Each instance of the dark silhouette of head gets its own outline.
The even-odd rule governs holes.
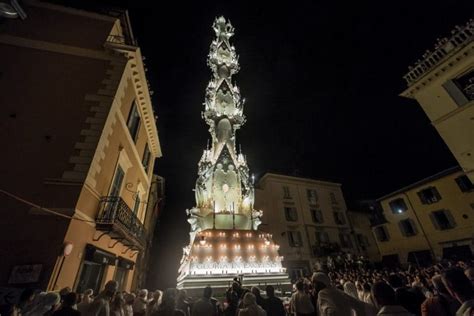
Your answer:
[[[203,297],[208,298],[208,299],[212,297],[212,288],[210,286],[206,286],[204,289],[203,293]]]
[[[391,274],[388,278],[388,283],[389,283],[391,287],[395,289],[404,287],[404,285],[401,277],[395,274]]]
[[[442,274],[442,279],[444,284],[451,295],[458,300],[461,304],[468,300],[472,299],[474,296],[471,282],[464,273],[464,271],[458,268],[454,268],[446,270]]]
[[[295,285],[297,290],[299,291],[303,291],[304,289],[304,282],[302,280],[298,280]]]
[[[63,304],[66,306],[70,307],[74,306],[77,302],[77,295],[75,292],[72,292],[65,294],[63,298]]]
[[[389,285],[384,282],[380,281],[375,283],[372,287],[372,295],[375,301],[379,308],[380,308],[387,305],[397,305],[397,303],[394,289]]]
[[[266,289],[266,293],[268,297],[274,297],[275,295],[275,290],[273,286],[269,285],[267,287],[266,285],[265,291]]]

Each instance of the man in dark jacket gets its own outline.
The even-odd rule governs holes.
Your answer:
[[[81,313],[73,308],[73,307],[77,302],[77,294],[73,292],[69,292],[63,296],[63,300],[61,308],[54,312],[52,316],[79,316],[82,314]]]
[[[266,288],[267,299],[265,299],[264,308],[267,312],[267,316],[285,316],[285,310],[283,304],[281,300],[275,296],[273,286],[269,285]]]
[[[406,287],[401,278],[397,274],[393,274],[388,277],[388,282],[393,289],[394,289],[397,302],[412,314],[419,316],[421,315],[421,310],[420,305],[424,302],[425,298],[421,291],[414,288],[410,288]]]

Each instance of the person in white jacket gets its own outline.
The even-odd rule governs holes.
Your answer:
[[[358,316],[364,316],[373,314],[372,308],[367,304],[355,298],[332,286],[330,279],[325,273],[319,272],[313,273],[312,281],[313,285],[316,290],[318,298],[317,299],[317,307],[319,312],[319,316],[349,316],[353,315]]]

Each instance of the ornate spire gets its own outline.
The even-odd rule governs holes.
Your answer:
[[[207,63],[213,73],[213,77],[209,83],[206,91],[205,110],[202,115],[211,128],[211,133],[215,126],[217,118],[226,116],[233,124],[235,129],[237,129],[246,122],[243,113],[243,102],[240,96],[240,91],[238,87],[232,83],[232,76],[239,71],[238,56],[233,45],[229,41],[235,32],[230,22],[221,16],[214,21],[213,27],[216,37],[211,44]]]

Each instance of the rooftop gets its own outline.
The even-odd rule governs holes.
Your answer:
[[[398,190],[381,197],[377,199],[377,201],[381,201],[396,195],[407,191],[414,188],[419,187],[423,185],[436,180],[457,172],[462,171],[461,167],[457,166],[455,166],[440,172],[428,177],[409,185],[402,188]]]
[[[289,175],[280,173],[272,172],[266,172],[258,179],[258,183],[268,178],[271,178],[290,181],[303,182],[315,184],[317,184],[341,186],[341,183],[336,182],[328,180],[310,178],[297,175]]]
[[[402,77],[406,80],[408,86],[411,86],[439,64],[446,60],[466,46],[474,40],[474,20],[470,19],[465,25],[459,26],[457,25],[451,32],[450,37],[438,38],[433,51],[428,50],[422,55],[422,59],[418,59],[413,66],[409,66],[409,72]]]

